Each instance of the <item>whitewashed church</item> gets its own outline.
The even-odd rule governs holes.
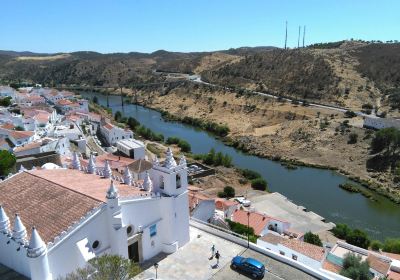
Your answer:
[[[31,170],[23,170],[0,183],[0,263],[34,280],[57,279],[85,265],[88,260],[105,253],[118,255],[140,262],[151,258],[161,252],[172,253],[189,241],[189,216],[186,161],[183,156],[177,165],[170,149],[168,149],[165,161],[160,163],[155,159],[153,166],[141,181],[134,181],[131,172],[127,168],[122,178],[113,176],[107,162],[103,170],[96,169],[95,159],[91,158],[87,168],[83,168],[76,153],[69,168],[50,168],[48,164],[41,169]]]

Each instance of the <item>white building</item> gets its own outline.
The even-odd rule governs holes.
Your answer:
[[[41,153],[54,151],[61,155],[68,156],[70,155],[70,146],[69,139],[65,137],[59,138],[54,139],[50,138],[45,138],[35,141],[16,147],[15,147],[13,151],[16,157],[24,156],[29,155]]]
[[[385,118],[371,117],[367,116],[364,118],[364,122],[363,126],[367,128],[380,129],[393,127],[399,129],[400,129],[400,120],[398,119],[389,118]]]
[[[317,270],[322,269],[322,264],[325,258],[326,253],[324,248],[295,239],[285,238],[275,233],[269,233],[257,239],[257,245],[261,246],[261,247],[287,257],[304,264]]]
[[[129,138],[131,139],[127,139],[119,140],[117,143],[117,150],[131,158],[136,159],[145,159],[145,146],[143,142],[135,139]]]
[[[72,166],[78,169],[47,169],[23,171],[0,183],[0,262],[18,272],[34,280],[56,279],[84,266],[88,260],[103,254],[116,254],[140,262],[147,260],[162,252],[173,253],[189,241],[189,219],[186,163],[176,164],[170,152],[165,162],[151,170],[152,181],[149,174],[143,182],[132,182],[127,173],[123,183],[107,179],[94,169],[81,171],[79,160],[75,154]]]
[[[0,86],[0,98],[11,97],[13,101],[14,100],[16,96],[16,92],[12,87],[6,86]]]
[[[133,132],[130,130],[121,128],[103,120],[100,126],[100,131],[102,135],[105,139],[109,145],[114,145],[120,140],[129,139],[133,138]]]

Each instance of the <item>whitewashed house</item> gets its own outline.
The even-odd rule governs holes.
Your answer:
[[[326,252],[323,247],[318,246],[301,241],[297,239],[292,239],[283,237],[278,234],[271,232],[257,239],[257,245],[258,245],[265,249],[273,251],[287,257],[304,264],[317,270],[322,269],[322,264],[325,259]]]
[[[135,159],[144,159],[145,157],[145,146],[143,142],[132,138],[128,138],[130,139],[125,139],[117,141],[117,150],[123,154],[124,154],[129,157]]]
[[[16,95],[16,91],[11,87],[7,86],[0,86],[0,98],[11,97],[13,101],[14,100],[15,100]]]
[[[92,258],[105,254],[117,254],[137,262],[142,262],[151,258],[162,252],[173,253],[189,241],[189,221],[187,179],[187,169],[185,161],[177,165],[170,152],[165,162],[154,168],[142,183],[133,181],[128,171],[122,179],[111,181],[107,172],[99,171],[94,168],[81,169],[79,158],[75,153],[72,163],[73,169],[45,169],[46,165],[40,170],[22,171],[0,183],[0,263],[34,280],[45,280],[56,279],[84,266]],[[163,184],[159,184],[162,176]]]
[[[17,158],[18,157],[53,151],[61,155],[68,156],[70,155],[70,144],[69,139],[65,137],[61,138],[55,138],[57,139],[47,137],[36,141],[31,142],[27,144],[19,146],[14,148],[13,152]]]
[[[109,145],[114,145],[120,140],[128,139],[132,139],[133,137],[133,132],[130,130],[121,128],[103,120],[100,126],[100,131],[102,135]]]

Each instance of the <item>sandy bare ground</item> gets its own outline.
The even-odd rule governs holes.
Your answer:
[[[155,92],[151,94],[147,93],[142,96],[140,92],[138,101],[150,107],[165,110],[177,116],[190,116],[228,125],[231,131],[229,135],[233,140],[237,141],[252,153],[262,156],[296,160],[309,164],[329,166],[342,170],[350,175],[391,188],[394,195],[400,195],[399,189],[395,188],[391,178],[388,174],[367,172],[366,161],[370,157],[368,149],[371,139],[368,135],[368,131],[361,128],[363,120],[357,118],[349,120],[350,127],[343,127],[343,122],[347,120],[342,113],[326,109],[298,106],[288,103],[280,103],[274,100],[257,96],[238,96],[234,93],[221,91],[217,92],[196,88],[191,89],[177,88],[162,96]],[[358,135],[358,140],[356,144],[348,144],[350,132]]]
[[[24,61],[25,60],[42,61],[51,61],[55,60],[68,58],[71,55],[69,54],[58,54],[60,55],[44,56],[21,56],[16,58],[16,60]]]

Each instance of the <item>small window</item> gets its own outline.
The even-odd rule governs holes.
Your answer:
[[[157,230],[156,225],[155,223],[154,225],[150,226],[150,237],[152,237],[156,235],[157,234]]]
[[[128,236],[132,234],[133,232],[133,228],[130,224],[130,226],[128,226],[126,230],[128,235]]]
[[[181,178],[180,174],[177,174],[176,177],[176,187],[177,189],[181,187]]]
[[[92,244],[92,248],[95,250],[97,250],[100,246],[100,242],[97,240],[95,240]]]
[[[298,259],[297,255],[292,254],[292,259],[297,261],[297,257]]]
[[[281,251],[279,251],[280,254],[284,256],[285,254],[285,252]]]
[[[164,187],[165,185],[163,176],[160,176],[160,189],[164,189]]]

